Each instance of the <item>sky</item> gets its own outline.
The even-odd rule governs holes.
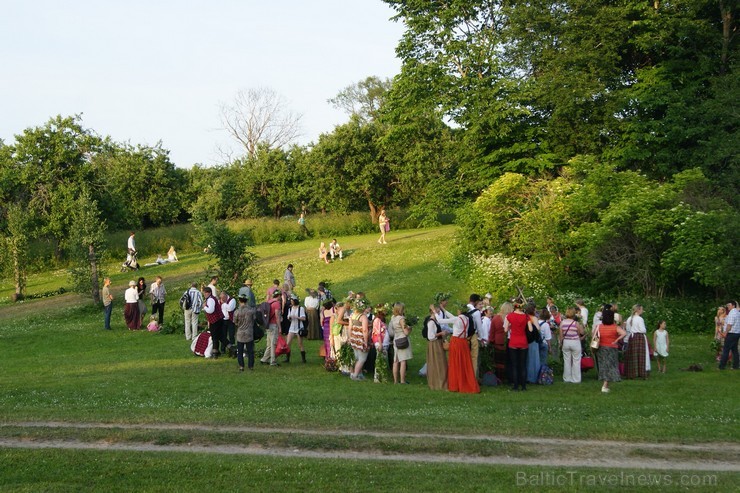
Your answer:
[[[41,126],[53,116],[81,114],[84,127],[123,143],[154,145],[160,140],[174,164],[187,169],[194,164],[211,165],[224,161],[219,149],[231,145],[228,135],[221,129],[219,106],[231,102],[239,89],[267,87],[279,94],[291,111],[302,114],[300,144],[309,144],[349,118],[326,102],[345,87],[372,75],[391,78],[401,70],[394,51],[403,31],[403,24],[389,20],[394,12],[380,0],[128,0],[124,1],[78,0],[4,0],[0,6],[0,138],[9,144],[27,127]]]

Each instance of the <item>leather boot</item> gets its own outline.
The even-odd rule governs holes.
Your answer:
[[[305,351],[301,351],[301,356],[303,364],[304,363],[306,363],[306,353]]]

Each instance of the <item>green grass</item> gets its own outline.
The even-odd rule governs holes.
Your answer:
[[[0,347],[7,348],[0,362],[0,420],[0,437],[172,444],[184,443],[221,444],[236,440],[245,444],[305,449],[428,452],[462,455],[527,457],[539,453],[534,447],[502,442],[408,439],[336,437],[329,431],[339,429],[603,439],[637,442],[737,442],[740,437],[737,425],[736,373],[718,371],[708,347],[711,335],[673,334],[668,373],[645,380],[616,383],[609,395],[602,394],[594,371],[587,373],[581,385],[566,385],[559,380],[550,387],[531,386],[528,393],[512,393],[503,388],[484,388],[479,396],[431,391],[417,374],[425,359],[425,345],[417,329],[412,335],[414,357],[410,364],[410,386],[356,382],[324,370],[318,357],[319,341],[308,341],[308,365],[295,362],[274,369],[258,365],[253,372],[238,373],[234,359],[207,360],[193,357],[183,336],[130,332],[123,327],[121,292],[134,273],[113,274],[116,299],[112,332],[102,331],[102,312],[72,294],[0,308]],[[215,457],[195,454],[68,451],[1,450],[0,487],[3,491],[76,491],[80,489],[179,491],[226,489],[250,470],[258,490],[319,490],[383,491],[408,488],[411,476],[416,490],[477,490],[510,491],[517,471],[538,472],[533,468],[400,464],[233,456]],[[299,291],[328,279],[336,296],[350,289],[365,291],[371,302],[405,301],[410,313],[422,316],[436,291],[450,291],[460,300],[468,294],[466,285],[444,266],[453,228],[395,232],[386,246],[376,244],[376,234],[338,238],[348,255],[344,261],[326,265],[318,261],[316,240],[255,247],[260,260],[255,275],[257,294],[262,294],[273,278],[280,278],[287,262],[294,263]],[[44,430],[16,427],[13,423],[38,420],[119,423],[171,423],[268,427],[286,430],[271,440],[225,432],[141,430]],[[180,262],[141,270],[148,280],[160,273],[168,288],[167,315],[178,312],[177,299],[190,280],[203,280],[210,260],[205,254],[183,254]],[[647,459],[668,457],[665,452],[637,448],[630,455]],[[326,436],[316,437],[290,433],[291,427],[327,431]],[[692,374],[678,370],[698,362],[706,371]],[[734,475],[721,475],[719,491],[728,490]],[[209,479],[194,479],[177,472],[187,470]],[[35,286],[55,285],[41,276]],[[691,460],[683,451],[674,458]],[[434,474],[422,474],[433,466]]]
[[[355,382],[324,371],[317,356],[319,341],[308,342],[309,365],[294,363],[273,369],[258,366],[253,374],[238,374],[234,360],[211,361],[193,357],[182,336],[125,331],[119,292],[112,332],[101,332],[102,314],[86,306],[55,309],[53,299],[34,302],[25,316],[0,320],[0,344],[24,349],[8,352],[0,362],[0,409],[5,420],[46,419],[121,422],[190,422],[195,416],[200,423],[239,423],[264,425],[277,422],[293,427],[342,428],[348,414],[356,417],[357,428],[372,428],[378,416],[392,415],[385,428],[440,432],[440,427],[428,425],[430,419],[439,418],[445,431],[519,435],[562,436],[624,440],[693,442],[737,439],[734,393],[719,390],[733,384],[735,374],[717,372],[708,348],[709,336],[673,335],[669,372],[644,381],[627,381],[615,385],[611,395],[601,395],[594,371],[585,375],[582,385],[532,386],[528,394],[510,393],[503,388],[485,389],[480,396],[430,391],[416,373],[425,361],[425,348],[418,331],[412,334],[414,357],[410,364],[410,387]],[[351,289],[365,291],[372,302],[404,300],[410,312],[421,316],[436,291],[451,291],[462,300],[466,287],[441,265],[453,230],[445,227],[430,230],[404,232],[393,237],[387,246],[376,245],[374,234],[340,239],[349,255],[344,261],[326,265],[318,261],[314,242],[290,243],[259,247],[258,292],[263,292],[272,278],[280,277],[287,261],[294,263],[299,289],[329,278],[336,295]],[[161,272],[170,291],[166,312],[177,311],[177,299],[190,278],[203,274],[208,258],[192,253],[178,263],[141,271],[148,277]],[[708,371],[692,374],[677,370],[694,363],[702,363]],[[470,422],[476,416],[492,416],[471,429]],[[121,289],[127,277],[114,275],[114,284]],[[166,282],[169,277],[181,279],[172,285]],[[470,420],[449,417],[469,416]]]
[[[345,458],[319,459],[223,455],[188,453],[0,449],[0,489],[10,492],[32,492],[41,491],[68,492],[104,490],[108,492],[150,491],[155,492],[243,491],[335,491],[367,492],[390,491],[483,491],[502,492],[538,490],[543,492],[566,491],[690,491],[704,492],[733,491],[740,479],[738,473],[723,473],[573,468],[549,468],[455,464],[431,464],[390,461],[349,460]],[[689,488],[680,482],[696,482]]]

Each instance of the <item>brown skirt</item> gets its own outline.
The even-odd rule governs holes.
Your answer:
[[[323,338],[322,333],[322,329],[320,325],[319,314],[317,309],[308,308],[306,309],[307,325],[307,332],[308,330],[307,338],[310,340],[317,340]]]
[[[136,330],[140,328],[141,324],[140,314],[139,309],[138,302],[136,303],[126,303],[124,309],[124,316],[125,322],[127,326],[130,330]]]
[[[447,361],[446,354],[443,348],[443,342],[440,338],[432,341],[428,341],[426,362],[427,364],[427,379],[430,390],[447,390]]]

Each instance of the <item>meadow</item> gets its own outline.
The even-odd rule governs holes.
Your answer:
[[[371,380],[360,383],[324,370],[318,355],[319,341],[308,341],[308,364],[294,361],[276,368],[257,365],[254,371],[239,373],[234,359],[205,360],[192,355],[182,333],[162,334],[129,331],[124,327],[121,304],[123,288],[134,273],[113,273],[115,300],[112,331],[102,331],[102,312],[83,298],[69,294],[0,307],[0,347],[7,349],[0,363],[0,438],[75,440],[86,442],[224,445],[232,443],[327,451],[375,450],[380,454],[404,451],[461,455],[530,457],[540,452],[511,441],[505,441],[345,436],[340,431],[465,435],[622,441],[637,444],[676,444],[737,443],[740,436],[737,425],[737,372],[718,372],[709,346],[711,334],[673,334],[668,371],[645,380],[615,383],[611,394],[602,394],[594,371],[588,372],[581,385],[567,385],[558,379],[551,387],[530,386],[529,393],[511,393],[504,387],[484,388],[479,396],[431,391],[417,374],[425,359],[425,344],[417,329],[412,335],[414,356],[409,369],[411,385],[375,384]],[[468,464],[428,465],[377,462],[383,479],[374,480],[371,467],[359,461],[325,461],[307,458],[224,457],[211,469],[212,457],[174,453],[61,450],[51,451],[0,448],[0,488],[12,491],[77,491],[78,474],[96,478],[91,489],[165,491],[221,489],[249,473],[260,489],[323,490],[339,485],[354,491],[404,490],[410,474],[422,490],[510,490],[515,471],[536,469]],[[326,265],[318,259],[316,240],[255,246],[259,261],[255,273],[256,293],[263,293],[273,278],[280,278],[287,263],[294,263],[299,292],[327,280],[336,296],[362,289],[373,303],[404,300],[410,313],[423,317],[436,291],[448,291],[461,301],[470,293],[464,281],[445,266],[454,228],[444,227],[394,232],[387,245],[378,245],[374,234],[339,237],[346,259]],[[135,275],[162,276],[167,287],[166,323],[176,323],[180,312],[177,301],[189,282],[204,280],[210,261],[207,255],[195,251],[180,256],[181,262],[143,269]],[[270,427],[279,431],[267,435],[234,431],[119,429],[114,425],[166,425]],[[26,422],[105,423],[114,427],[102,429],[27,427]],[[220,472],[211,482],[181,477],[173,471],[186,470]],[[729,491],[740,476],[735,472],[721,473],[719,486],[707,491]],[[737,461],[736,450],[723,459],[707,451],[705,459]],[[679,370],[698,363],[706,370],[694,373]],[[307,436],[290,430],[313,430],[321,433]],[[31,279],[31,283],[45,283],[44,275]]]

